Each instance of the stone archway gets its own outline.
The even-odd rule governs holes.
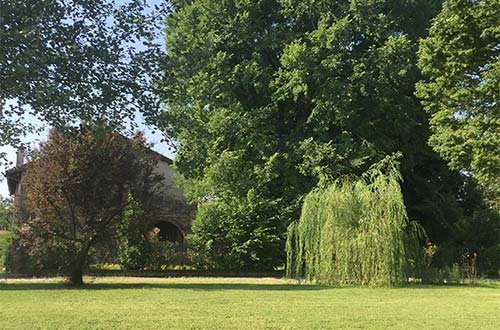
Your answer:
[[[154,224],[154,228],[155,227],[159,229],[158,237],[160,241],[167,241],[177,243],[183,243],[184,241],[184,235],[182,231],[174,224],[170,222],[166,221],[159,221]]]

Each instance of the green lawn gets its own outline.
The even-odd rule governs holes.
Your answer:
[[[500,325],[500,285],[492,284],[480,287],[454,286],[420,286],[401,288],[343,288],[293,284],[277,279],[182,278],[166,279],[129,278],[118,277],[110,278],[87,279],[90,283],[81,288],[69,287],[57,279],[39,280],[0,279],[0,329],[201,329],[257,329],[262,328],[285,329],[343,328],[348,329],[498,329]]]

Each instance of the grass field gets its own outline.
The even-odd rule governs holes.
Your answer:
[[[420,286],[400,288],[342,288],[292,284],[279,279],[182,278],[162,279],[117,277],[113,278],[87,278],[88,284],[80,288],[69,287],[58,279],[36,280],[0,279],[0,329],[234,329],[310,329],[327,328],[350,329],[498,329],[500,324],[500,287],[497,283],[479,287],[461,286]]]

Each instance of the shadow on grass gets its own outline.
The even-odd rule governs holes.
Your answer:
[[[499,288],[498,284],[491,283],[461,284],[423,285],[410,285],[394,287],[390,288],[384,287],[377,288],[360,286],[328,286],[305,284],[306,285],[292,284],[258,284],[236,283],[90,283],[79,286],[73,286],[65,282],[55,283],[17,282],[19,283],[0,283],[0,291],[27,291],[50,290],[77,290],[90,291],[113,290],[161,289],[172,290],[216,291],[229,291],[233,290],[248,291],[310,291],[327,290],[350,289],[356,288],[363,289],[408,289],[415,290],[457,288]]]
[[[449,288],[500,288],[499,282],[495,281],[486,281],[488,282],[465,283],[439,283],[409,284],[405,285],[398,288],[421,289],[426,289]]]
[[[92,290],[90,291],[109,290],[148,289],[174,289],[187,290],[210,291],[244,290],[253,291],[305,291],[326,290],[333,289],[334,287],[315,285],[281,284],[257,284],[235,283],[91,283],[78,286],[73,286],[63,282],[59,283],[33,283],[19,282],[17,283],[0,283],[0,291],[47,290]]]

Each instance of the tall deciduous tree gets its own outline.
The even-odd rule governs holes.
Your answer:
[[[20,234],[20,242],[34,259],[40,258],[48,251],[52,251],[60,260],[59,268],[68,274],[71,282],[75,284],[82,284],[82,274],[89,261],[92,249],[98,244],[116,237],[122,222],[124,212],[131,200],[138,202],[149,200],[156,193],[161,178],[153,172],[157,161],[147,150],[142,137],[138,136],[131,140],[103,129],[87,127],[79,134],[69,138],[54,132],[47,143],[43,144],[33,161],[27,165],[27,171],[22,181],[24,207],[28,210],[29,218],[23,225]]]
[[[440,14],[434,19],[427,38],[422,41],[419,50],[419,62],[424,78],[418,85],[417,90],[426,111],[431,115],[430,122],[433,133],[429,142],[441,156],[446,159],[452,168],[468,171],[481,183],[492,189],[498,202],[500,191],[500,29],[499,21],[500,13],[500,1],[496,0],[477,1],[465,0],[446,0]]]
[[[29,113],[61,130],[82,120],[105,122],[108,126],[122,127],[127,118],[134,118],[137,111],[152,117],[157,110],[159,102],[152,91],[152,82],[159,71],[158,67],[163,51],[158,40],[159,28],[169,3],[152,9],[144,0],[133,0],[116,2],[112,0],[69,1],[55,0],[3,0],[0,5],[0,120],[0,145],[16,144],[28,124],[20,119]]]
[[[388,154],[399,151],[403,154],[401,169],[405,181],[403,189],[410,218],[420,220],[436,235],[445,233],[446,223],[455,217],[453,211],[462,181],[459,175],[448,171],[445,165],[427,145],[428,133],[427,117],[414,93],[415,83],[420,79],[416,55],[418,39],[425,36],[426,29],[438,9],[434,1],[314,1],[274,0],[217,2],[205,0],[175,1],[175,12],[167,18],[166,37],[168,53],[162,86],[163,98],[168,106],[159,121],[164,131],[179,141],[176,162],[191,198],[209,201],[204,204],[209,210],[200,213],[194,227],[194,240],[203,253],[216,250],[217,237],[224,237],[223,251],[226,256],[244,255],[246,261],[234,267],[269,267],[283,262],[283,255],[275,254],[269,259],[268,251],[282,251],[285,225],[299,217],[302,198],[317,183],[323,185],[342,175],[363,173],[368,167]],[[220,226],[211,223],[220,218]],[[207,225],[201,225],[206,214]],[[258,250],[259,245],[267,248]]]

